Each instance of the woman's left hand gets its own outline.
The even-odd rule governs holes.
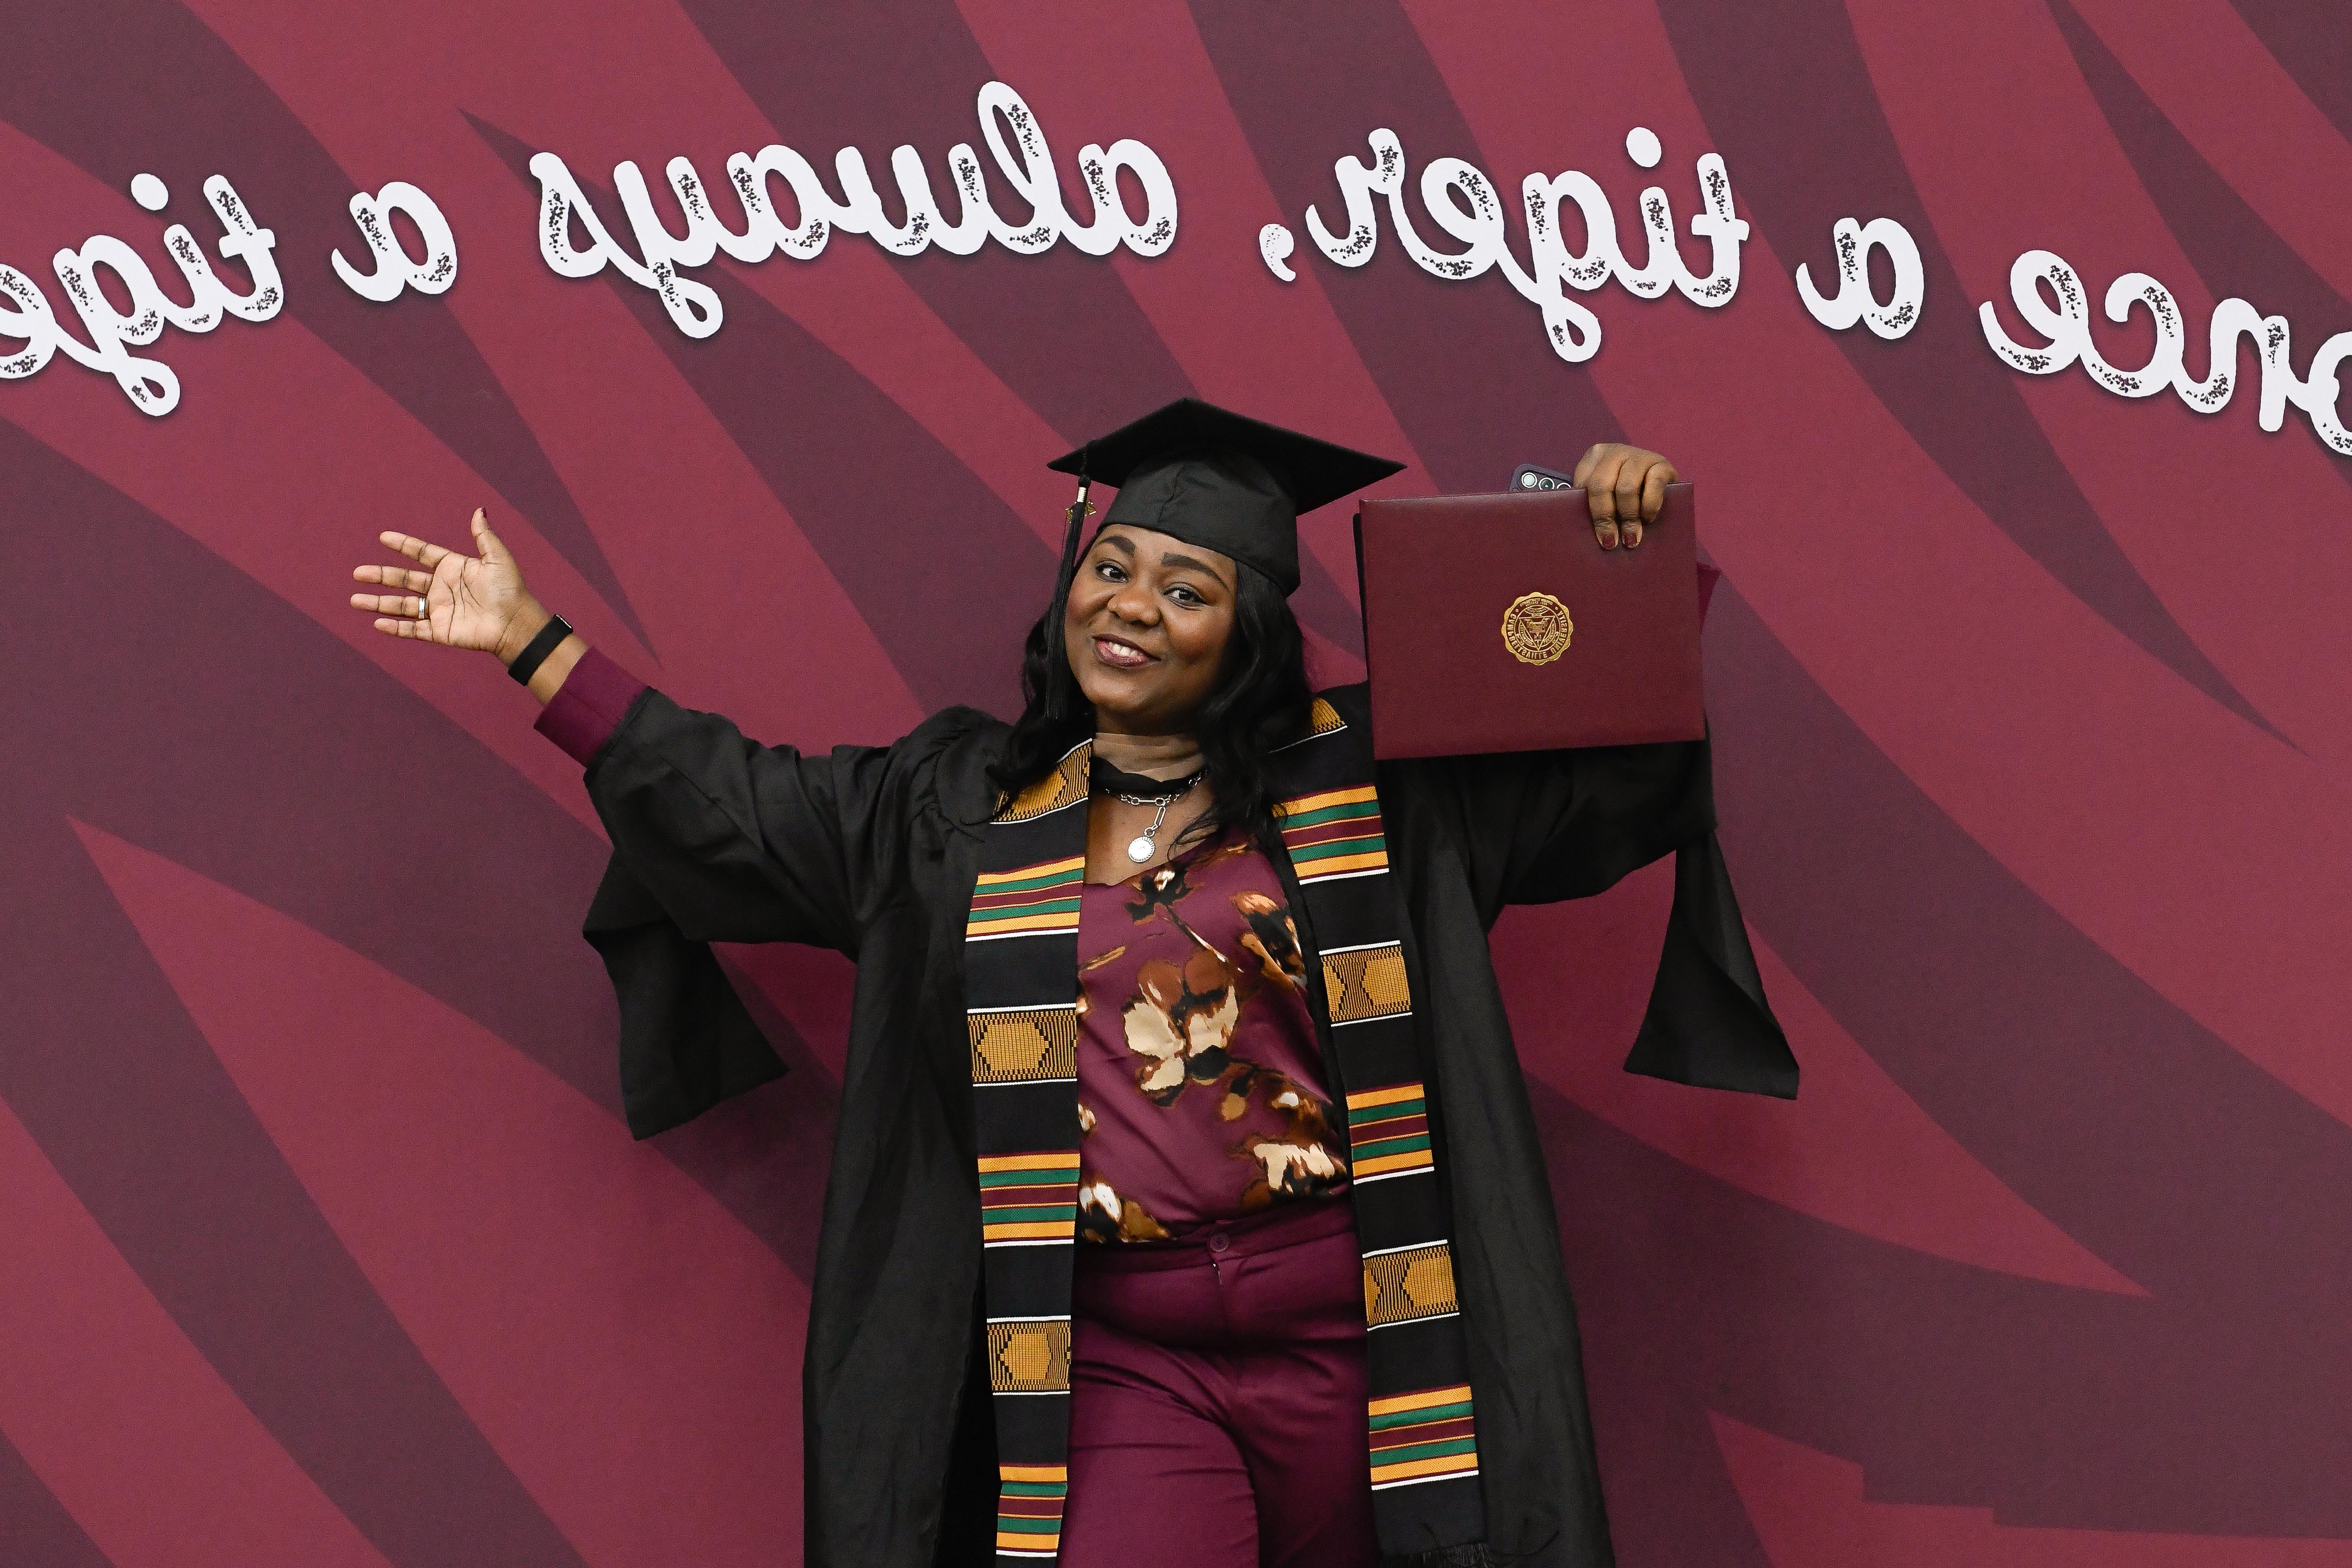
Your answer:
[[[1635,548],[1641,543],[1645,525],[1654,521],[1664,503],[1665,486],[1679,479],[1678,471],[1661,454],[1621,443],[1592,445],[1578,462],[1571,478],[1586,492],[1592,525],[1601,549]]]

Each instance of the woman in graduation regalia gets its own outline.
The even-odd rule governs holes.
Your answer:
[[[495,652],[545,705],[538,727],[579,759],[614,852],[584,922],[619,994],[624,1092],[631,1131],[649,1137],[782,1071],[709,951],[717,941],[819,942],[856,961],[856,992],[803,1363],[807,1562],[834,1568],[919,1568],[930,1563],[1448,1565],[1501,1563],[1594,1568],[1611,1560],[1556,1218],[1486,938],[1504,906],[1589,895],[1674,852],[1676,895],[1651,1003],[1627,1068],[1683,1082],[1790,1096],[1797,1068],[1768,1009],[1716,839],[1706,742],[1374,763],[1362,687],[1311,692],[1286,595],[1297,584],[1296,516],[1394,472],[1399,466],[1185,399],[1055,462],[1080,478],[1055,597],[1027,638],[1019,721],[952,708],[888,747],[771,748],[631,679],[539,605],[478,510],[475,558],[387,532],[415,567],[360,566],[354,603],[391,634]],[[1607,446],[1580,463],[1601,546],[1636,545],[1673,472],[1655,454]],[[1120,487],[1094,537],[1082,538],[1090,479]]]

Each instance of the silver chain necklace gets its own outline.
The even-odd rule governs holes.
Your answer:
[[[1196,772],[1171,793],[1160,796],[1133,795],[1113,791],[1114,798],[1135,806],[1154,805],[1157,809],[1150,827],[1127,844],[1126,853],[1130,861],[1139,865],[1148,864],[1157,854],[1156,839],[1172,805],[1197,785],[1203,774]]]

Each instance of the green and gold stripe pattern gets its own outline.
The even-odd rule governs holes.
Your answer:
[[[978,1163],[984,1246],[1018,1242],[1068,1241],[1074,1237],[1079,1157],[1075,1150],[979,1157]]]
[[[982,873],[977,878],[967,924],[968,941],[1074,932],[1077,930],[1085,861],[1084,853],[997,873]]]
[[[1477,1472],[1472,1390],[1465,1384],[1372,1399],[1368,1403],[1371,1484],[1375,1490]]]
[[[1376,789],[1369,784],[1317,793],[1282,803],[1277,820],[1284,841],[1301,885],[1339,877],[1370,875],[1388,869],[1388,860]]]
[[[966,923],[963,973],[982,1230],[987,1354],[1000,1470],[995,1561],[1031,1568],[1057,1555],[1066,1494],[1071,1351],[1070,1297],[1080,1161],[1076,1108],[1077,943],[1085,860],[1091,745],[1082,743],[1066,753],[1052,771],[1006,802],[982,835]]]
[[[1028,1558],[1053,1558],[1057,1554],[1067,1489],[1066,1466],[1003,1464],[1000,1467],[1000,1500],[995,1547],[1000,1554]]]
[[[1375,764],[1357,708],[1361,691],[1320,700],[1309,736],[1275,753],[1284,774],[1278,824],[1315,950],[1310,960],[1328,1025],[1327,1062],[1347,1110],[1352,1201],[1362,1257],[1370,1408],[1369,1452],[1375,1520],[1384,1549],[1402,1557],[1486,1539],[1468,1359],[1433,1126],[1432,1068],[1413,1010],[1408,927],[1391,877]]]
[[[1433,1162],[1423,1086],[1418,1082],[1347,1094],[1352,1174],[1358,1183],[1433,1167]]]

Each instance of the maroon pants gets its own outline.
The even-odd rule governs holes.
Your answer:
[[[1349,1203],[1343,1198],[1299,1204],[1220,1226],[1181,1246],[1080,1246],[1075,1283],[1069,1491],[1061,1544],[1061,1568],[1371,1568],[1378,1559],[1369,1483],[1362,1269]]]

